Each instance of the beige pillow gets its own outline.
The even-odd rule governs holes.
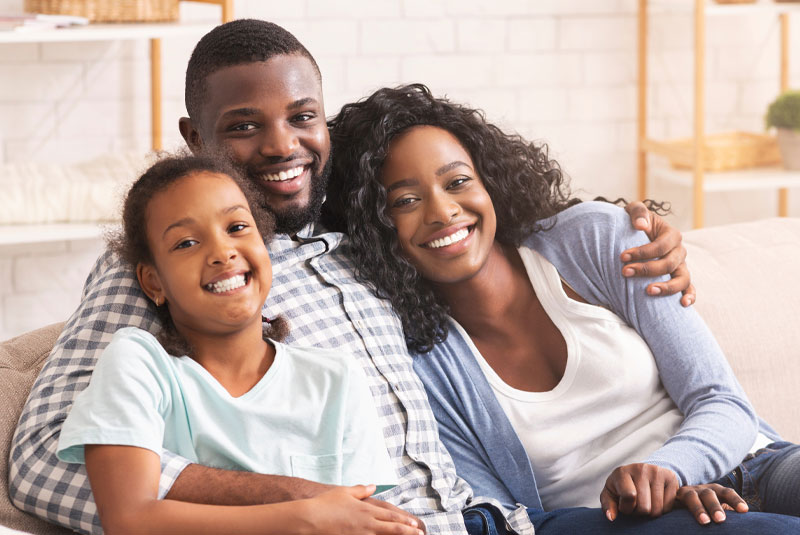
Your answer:
[[[21,511],[11,504],[8,494],[8,463],[10,442],[22,408],[27,398],[30,389],[50,351],[62,329],[63,324],[57,323],[0,343],[0,479],[3,483],[0,493],[0,525],[37,534],[64,534],[70,531],[47,523]]]

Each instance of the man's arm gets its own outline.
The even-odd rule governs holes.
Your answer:
[[[273,503],[314,497],[334,487],[332,486],[294,477],[260,474],[249,472],[223,470],[190,463],[179,475],[166,495],[170,499],[189,502],[219,505],[253,505]]]
[[[655,277],[670,274],[671,280],[654,282],[646,287],[647,294],[654,296],[658,295],[667,296],[682,292],[681,304],[685,307],[692,305],[696,299],[695,287],[691,283],[691,278],[686,262],[686,250],[683,246],[681,233],[664,220],[661,216],[647,209],[644,203],[638,201],[626,204],[625,208],[635,229],[644,231],[652,242],[625,250],[621,255],[621,259],[624,264],[622,274],[626,277],[638,276],[645,277]]]

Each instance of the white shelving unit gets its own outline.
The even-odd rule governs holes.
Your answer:
[[[162,110],[161,39],[182,36],[202,36],[215,26],[216,22],[165,22],[163,23],[130,23],[96,24],[54,29],[22,31],[0,31],[0,44],[105,41],[146,39],[150,41],[152,148],[156,150],[162,149]],[[0,246],[97,238],[102,235],[102,223],[64,223],[62,224],[30,225],[0,225]],[[221,19],[224,23],[233,19],[233,0],[185,0],[220,5],[222,9]]]
[[[779,17],[781,34],[779,51],[781,60],[780,79],[776,86],[776,94],[788,87],[789,55],[789,15],[800,12],[800,3],[778,3],[771,0],[760,0],[754,3],[740,4],[719,4],[709,0],[639,0],[639,78],[638,101],[638,191],[640,198],[646,198],[648,177],[675,183],[692,189],[693,199],[694,227],[701,227],[704,223],[704,194],[712,192],[755,190],[779,190],[778,214],[786,217],[788,210],[788,189],[800,187],[800,172],[787,171],[780,167],[768,167],[719,172],[704,171],[703,151],[698,150],[705,137],[705,34],[707,17],[749,16],[767,14]],[[695,43],[694,94],[694,122],[693,126],[694,152],[694,164],[692,170],[678,170],[667,166],[666,162],[648,163],[648,154],[658,152],[647,134],[647,38],[651,15],[655,17],[659,14],[693,14]]]

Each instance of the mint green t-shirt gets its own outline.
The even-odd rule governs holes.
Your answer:
[[[396,473],[387,451],[371,394],[362,369],[352,355],[329,349],[293,347],[271,341],[276,350],[274,363],[254,388],[239,397],[232,397],[206,369],[189,357],[171,357],[151,334],[138,328],[125,328],[118,331],[102,354],[88,387],[78,396],[62,428],[58,446],[58,457],[64,462],[83,463],[85,444],[127,445],[149,449],[159,454],[166,449],[202,465],[220,468],[299,477],[323,483],[343,485],[364,484],[392,485],[397,483]]]

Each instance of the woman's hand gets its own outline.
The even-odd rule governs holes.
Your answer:
[[[646,515],[657,517],[664,513],[672,510],[679,486],[677,475],[672,470],[649,464],[637,463],[622,466],[615,469],[607,479],[600,497],[601,506],[607,518],[611,521],[615,520],[619,513]]]
[[[689,306],[695,302],[696,294],[685,259],[686,251],[682,244],[682,234],[669,224],[660,216],[649,211],[642,202],[636,201],[625,206],[634,227],[645,232],[652,243],[626,250],[620,256],[625,265],[623,269],[623,276],[657,276],[670,274],[671,281],[652,283],[647,288],[648,295],[671,295],[680,291],[684,293],[680,303],[684,306]]]
[[[730,510],[742,513],[747,512],[749,508],[745,502],[734,490],[715,483],[681,487],[677,492],[677,500],[692,513],[698,523],[705,525],[710,523],[712,518],[715,523],[723,522],[726,517],[724,510]]]
[[[298,532],[325,535],[337,535],[342,533],[372,535],[392,534],[399,535],[424,535],[425,527],[421,520],[406,512],[386,502],[369,498],[375,490],[375,485],[357,485],[349,487],[337,487],[305,501],[307,505],[303,520],[304,524]]]

